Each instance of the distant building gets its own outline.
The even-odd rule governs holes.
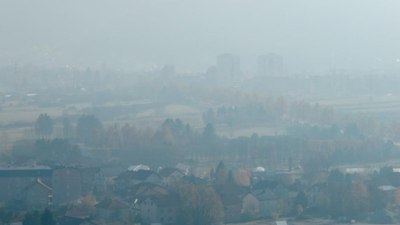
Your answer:
[[[43,180],[51,179],[52,174],[52,170],[50,167],[40,166],[33,166],[29,167],[4,167],[0,168],[0,185],[2,189],[0,193],[0,202],[13,202],[17,200],[21,200],[21,193],[24,193],[26,188],[31,185],[39,178]],[[47,202],[47,196],[46,199]]]
[[[251,193],[247,193],[246,195],[242,197],[242,208],[241,213],[245,215],[258,215],[260,211],[260,203],[258,199]]]
[[[114,191],[118,192],[119,193],[124,193],[130,188],[138,184],[142,183],[161,184],[162,182],[162,178],[155,172],[150,170],[146,170],[132,171],[128,170],[120,174],[118,177],[114,178]]]
[[[398,205],[396,200],[397,200],[400,193],[399,189],[393,186],[387,185],[383,185],[385,186],[379,186],[378,189],[379,192],[378,193],[379,199],[383,200],[381,201],[383,202],[387,204],[387,205],[394,206]]]
[[[110,223],[114,221],[122,221],[126,223],[130,222],[130,215],[131,213],[129,204],[119,199],[115,198],[107,198],[96,204],[96,216],[101,222]]]
[[[0,201],[13,204],[20,204],[28,207],[29,208],[43,208],[53,204],[56,205],[67,204],[78,199],[85,194],[92,194],[94,189],[99,185],[96,182],[96,176],[99,172],[99,169],[95,168],[79,168],[69,167],[52,168],[45,166],[13,167],[8,167],[0,168],[0,185],[3,191],[0,194]]]
[[[239,57],[232,54],[226,53],[217,56],[217,64],[216,66],[218,75],[224,77],[236,77],[240,75],[241,74],[240,69],[240,59]]]
[[[279,76],[283,75],[283,61],[282,56],[279,55],[274,53],[270,53],[266,55],[262,55],[258,57],[258,75],[261,76]]]
[[[172,76],[176,75],[176,73],[175,66],[171,64],[167,64],[166,66],[165,64],[161,70],[161,74],[164,76]]]
[[[166,186],[168,186],[172,185],[181,180],[182,180],[185,175],[183,172],[178,169],[174,168],[170,168],[166,167],[168,168],[164,168],[159,171],[159,174],[162,179],[162,183]]]

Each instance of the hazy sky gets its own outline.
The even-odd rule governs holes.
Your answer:
[[[255,70],[256,56],[263,53],[274,52],[282,54],[289,70],[314,70],[334,68],[365,69],[398,67],[400,59],[400,0],[197,0],[25,0],[0,0],[0,64],[14,63],[51,66],[72,65],[83,67],[92,66],[97,67],[105,63],[110,67],[133,68],[140,68],[171,63],[176,64],[178,68],[197,71],[205,70],[208,65],[215,63],[215,56],[220,53],[230,52],[241,56],[244,69],[249,71]]]

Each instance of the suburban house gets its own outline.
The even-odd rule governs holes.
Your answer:
[[[257,190],[253,191],[253,194],[259,202],[259,213],[260,217],[270,217],[275,213],[279,211],[279,198],[269,189],[266,189],[262,190]]]
[[[129,189],[126,196],[127,198],[126,200],[131,203],[133,208],[138,209],[140,214],[142,223],[147,224],[159,223],[162,224],[175,224],[177,215],[177,196],[172,193],[166,188],[162,186],[156,184],[150,183],[141,183],[136,185]]]
[[[173,168],[162,168],[158,173],[162,179],[162,183],[167,186],[169,186],[181,180],[185,176],[183,172],[182,173],[179,169]]]
[[[313,208],[317,208],[324,204],[326,200],[327,188],[327,183],[318,183],[313,185],[308,189],[306,190],[307,194],[307,197],[308,207]]]
[[[82,225],[86,224],[91,223],[92,215],[92,214],[91,210],[86,207],[82,205],[76,204],[71,204],[69,205],[64,207],[64,215],[60,221],[60,225]]]
[[[66,204],[79,199],[82,195],[82,179],[80,170],[77,168],[72,168],[65,167],[61,168],[57,168],[53,170],[52,178],[53,198],[53,203],[56,205]]]
[[[190,171],[191,167],[190,169],[190,166],[182,163],[178,163],[175,167],[176,168],[180,170],[180,171],[186,175],[188,175]]]
[[[287,187],[278,182],[274,180],[263,180],[258,183],[253,187],[251,191],[254,196],[259,202],[260,207],[259,211],[261,217],[269,217],[273,214],[285,215],[289,214],[292,209],[293,205],[294,198],[297,196],[297,192],[290,191]]]
[[[141,218],[143,224],[150,224],[159,223],[165,225],[171,225],[176,223],[177,213],[177,200],[175,196],[171,194],[165,195],[159,195],[147,196],[143,198],[139,201],[139,205]]]
[[[142,183],[146,183],[161,184],[162,180],[160,176],[155,172],[150,170],[140,170],[138,171],[126,171],[122,173],[117,177],[114,179],[114,183],[115,191],[119,192],[127,189],[135,185]]]
[[[242,198],[242,206],[241,213],[247,217],[251,218],[258,217],[260,210],[260,203],[258,199],[251,193],[246,193]]]
[[[52,188],[41,179],[37,178],[29,185],[23,190],[22,195],[25,204],[27,208],[44,209],[52,205],[53,198],[52,193]]]
[[[50,179],[52,175],[52,168],[45,166],[36,166],[18,167],[14,167],[10,166],[8,167],[4,167],[0,168],[0,185],[2,190],[0,193],[0,202],[13,202],[22,200],[20,195],[25,191],[28,186],[32,185],[38,178],[43,179]]]
[[[221,196],[221,200],[224,206],[224,221],[227,222],[237,222],[241,220],[242,218],[241,214],[242,212],[242,199],[236,195],[228,195],[230,194]]]
[[[140,183],[131,187],[128,188],[119,193],[122,198],[132,204],[133,204],[139,199],[137,198],[142,198],[147,196],[160,195],[167,195],[169,192],[166,188],[162,186],[157,184],[149,183],[143,182],[145,183]]]
[[[27,207],[29,209],[39,209],[53,205],[57,206],[70,203],[77,200],[85,194],[91,194],[97,185],[95,179],[100,169],[95,168],[61,167],[55,167],[41,166],[33,165],[35,166],[17,167],[6,167],[0,168],[0,185],[3,191],[0,194],[0,201],[11,203],[15,205]]]
[[[135,214],[131,212],[129,204],[117,198],[107,198],[96,204],[96,214],[95,216],[99,221],[107,223],[115,221],[123,221],[127,223],[132,220]]]
[[[86,167],[84,168],[80,168],[82,189],[82,195],[94,194],[93,193],[93,191],[96,189],[101,189],[102,184],[98,182],[101,178],[100,169],[98,168],[90,167]]]
[[[398,202],[396,202],[398,197],[397,197],[399,193],[399,189],[393,186],[387,185],[383,185],[385,186],[379,186],[378,189],[379,196],[382,201],[383,202],[384,202],[389,206],[394,206],[398,204]]]

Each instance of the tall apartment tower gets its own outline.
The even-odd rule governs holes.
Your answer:
[[[282,56],[279,55],[274,53],[270,53],[268,54],[259,56],[258,59],[258,75],[261,76],[281,76],[283,73],[283,61]]]
[[[240,75],[241,74],[240,69],[240,59],[238,56],[231,54],[226,53],[217,56],[217,64],[216,66],[218,75],[222,77],[236,77]]]

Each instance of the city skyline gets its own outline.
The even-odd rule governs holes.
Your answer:
[[[55,2],[47,0],[32,1],[4,1],[0,2],[0,12],[2,16],[0,23],[0,60],[3,65],[15,64],[58,67],[67,65],[81,67],[100,67],[104,64],[112,68],[140,70],[168,64],[175,64],[178,70],[200,72],[213,63],[216,55],[227,52],[241,56],[241,64],[244,71],[249,71],[256,66],[254,58],[264,53],[275,52],[284,56],[288,71],[326,71],[333,68],[352,70],[398,70],[400,65],[400,52],[398,24],[400,20],[397,11],[400,6],[400,2],[391,0],[383,2],[369,0],[348,2],[343,0],[331,1],[254,1],[250,4],[235,0],[229,2],[208,0],[200,2],[174,1],[143,1],[139,0],[133,1],[123,0],[116,3],[110,3],[106,1],[81,1]]]

